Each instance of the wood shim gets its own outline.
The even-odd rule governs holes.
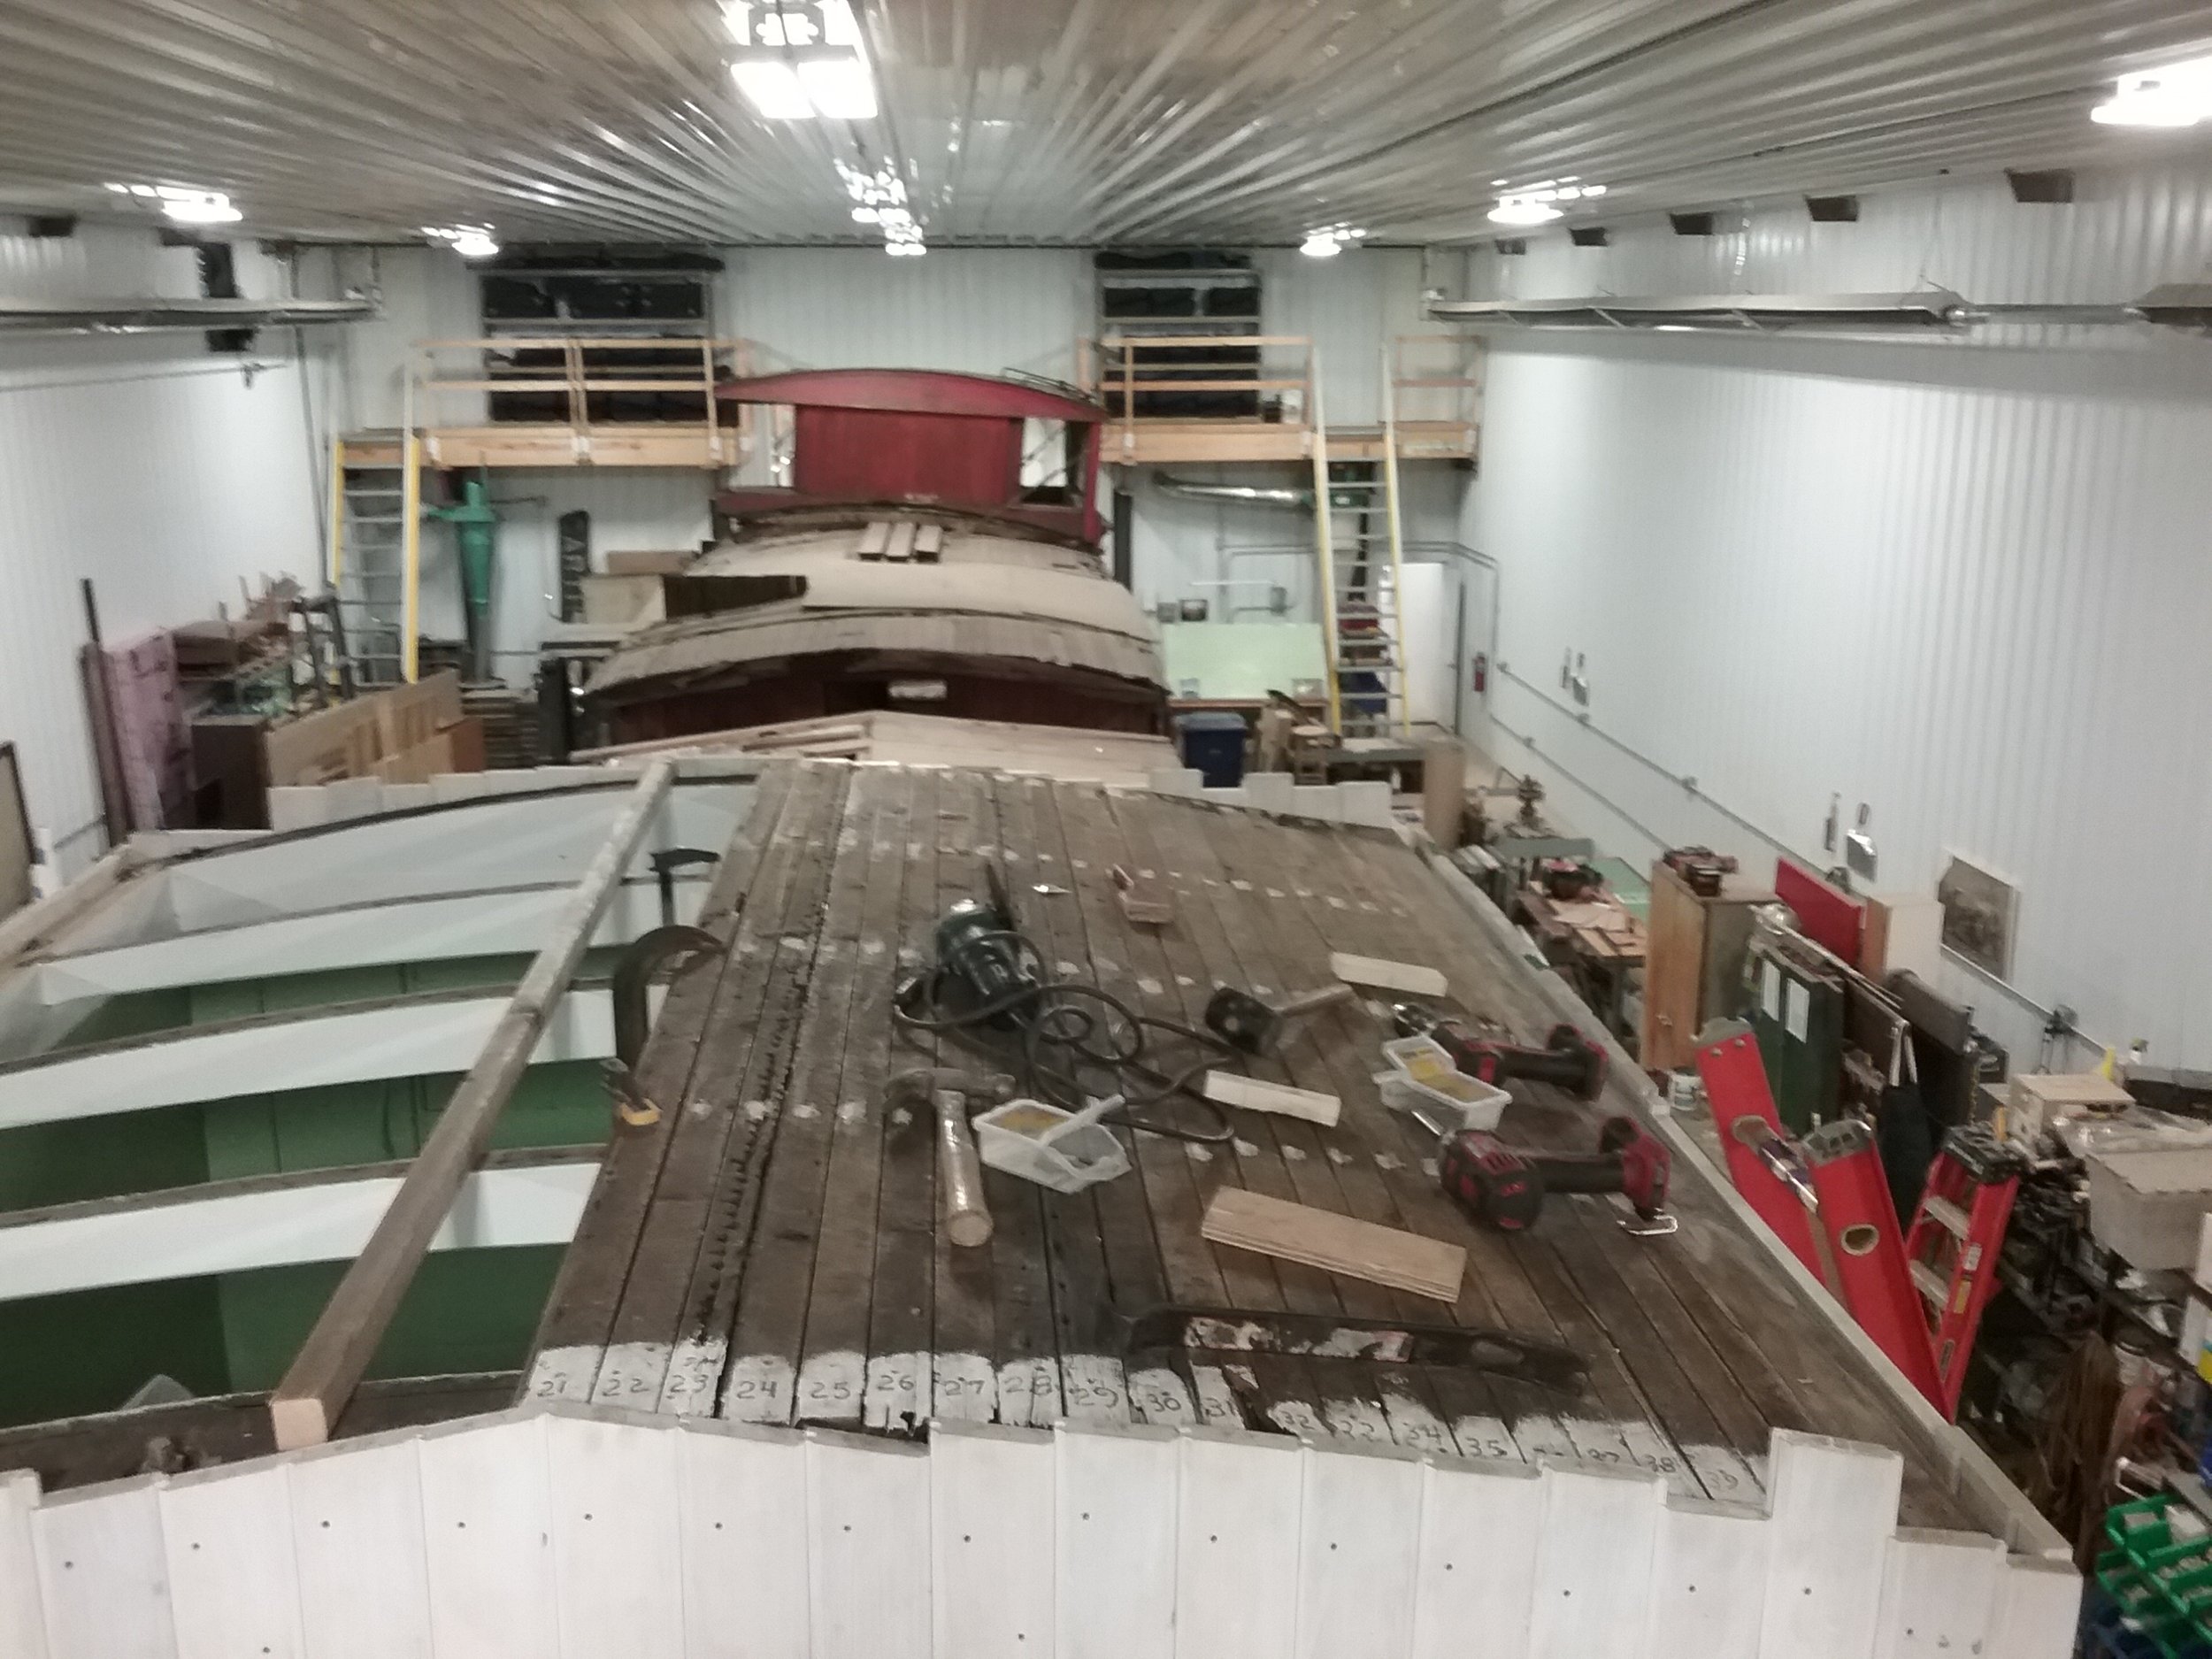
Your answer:
[[[1233,1072],[1210,1070],[1203,1083],[1206,1099],[1234,1107],[1293,1117],[1328,1126],[1337,1125],[1342,1106],[1339,1096],[1278,1084]]]
[[[1209,1240],[1290,1260],[1448,1302],[1456,1301],[1464,1270],[1465,1250],[1458,1246],[1226,1186],[1217,1191],[1203,1215],[1201,1233]]]
[[[1448,994],[1448,983],[1444,973],[1432,967],[1339,953],[1331,954],[1331,971],[1346,982],[1399,991],[1414,995],[1441,996]]]

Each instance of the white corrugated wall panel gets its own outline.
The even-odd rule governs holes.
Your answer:
[[[2204,545],[2212,507],[2212,344],[2166,336],[2156,351],[2078,334],[2061,348],[1980,350],[1904,343],[1548,335],[1500,337],[1491,357],[1483,473],[1469,503],[1467,540],[1503,563],[1501,657],[1530,687],[1502,680],[1492,710],[1506,726],[1662,841],[1710,838],[1770,860],[1772,849],[1705,803],[1717,801],[1817,864],[1829,796],[1870,804],[1883,888],[1929,891],[1952,851],[1983,861],[2022,888],[2012,981],[2030,999],[2075,1007],[2087,1033],[2116,1045],[2141,1036],[2166,1064],[2212,1064],[2212,888],[2202,879],[2212,771],[2201,732],[2212,711],[2212,565]],[[1861,224],[1809,228],[1833,253],[1750,272],[1747,286],[1770,292],[1908,287],[1937,222],[1957,267],[1927,273],[1975,297],[2109,299],[2193,274],[2212,239],[2212,186],[2158,175],[2104,182],[2077,208],[2023,208],[1978,188],[1868,208]],[[1581,271],[1550,292],[1719,287],[1713,271],[1657,267],[1689,257],[1636,233],[1621,248],[1555,257],[1613,258],[1632,273]],[[1956,967],[1950,977],[2016,1051],[2035,1052],[2035,1015]],[[1559,709],[1559,664],[1569,650],[1586,654],[1593,695],[1586,727]],[[1697,784],[1687,792],[1619,747]]]
[[[1433,331],[1422,317],[1422,256],[1417,250],[1352,248],[1329,259],[1313,259],[1286,250],[1264,250],[1254,257],[1261,275],[1262,327],[1265,334],[1311,338],[1322,366],[1325,419],[1333,426],[1377,425],[1382,420],[1382,353],[1400,335]]]
[[[932,250],[924,258],[895,258],[873,249],[727,250],[718,326],[761,344],[766,369],[862,366],[930,369],[995,374],[1015,372],[1065,380],[1074,377],[1076,342],[1094,330],[1094,296],[1089,254],[1065,250]]]
[[[58,841],[64,870],[78,870],[99,854],[98,795],[75,658],[85,632],[78,581],[92,579],[108,638],[204,616],[239,599],[239,579],[290,572],[312,584],[319,565],[320,518],[297,366],[288,361],[289,341],[272,335],[248,359],[257,370],[210,356],[197,334],[115,340],[59,338],[0,343],[0,732],[19,746],[34,825]],[[152,234],[89,226],[78,239],[0,238],[0,293],[81,295],[190,294],[198,291],[189,250],[159,249]],[[273,273],[250,250],[241,250],[241,286],[265,293]]]

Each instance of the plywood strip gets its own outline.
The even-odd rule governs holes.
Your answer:
[[[1215,1241],[1301,1262],[1447,1302],[1456,1301],[1466,1252],[1460,1247],[1234,1188],[1222,1188],[1209,1205],[1203,1222],[1204,1235]]]

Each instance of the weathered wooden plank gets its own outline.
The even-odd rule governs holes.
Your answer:
[[[1424,1471],[1417,1455],[1391,1446],[1324,1450],[1310,1445],[1302,1453],[1303,1485],[1294,1651],[1299,1659],[1408,1659],[1411,1644],[1415,1592],[1418,1574]]]
[[[1900,1455],[1819,1436],[1777,1432],[1771,1458],[1767,1591],[1764,1600],[1761,1651],[1801,1655],[1801,1659],[1867,1659],[1872,1652],[1891,1540],[1896,1531],[1902,1469]]]
[[[1056,1519],[1055,1437],[1041,1431],[947,1421],[937,1425],[930,1439],[932,1604],[935,1653],[983,1659],[1052,1659],[1056,1638],[1055,1601],[1057,1576],[1042,1560]]]
[[[1292,1439],[1195,1430],[1183,1436],[1179,1475],[1176,1640],[1179,1659],[1289,1659],[1294,1648],[1303,1478],[1302,1448]]]
[[[1533,1468],[1438,1460],[1425,1468],[1421,1497],[1420,1547],[1409,1652],[1409,1659],[1463,1659],[1471,1632],[1482,1632],[1484,1659],[1526,1659],[1547,1488]]]
[[[302,1455],[290,1464],[293,1537],[306,1650],[312,1659],[431,1659],[433,1649],[422,1491],[416,1441],[404,1440],[370,1446],[340,1441],[327,1448]]]
[[[1056,1659],[1171,1659],[1175,1650],[1176,1576],[1180,1442],[1173,1432],[1153,1426],[1063,1426],[1056,1432],[1055,1530]]]
[[[808,1432],[806,1449],[808,1539],[813,1659],[929,1659],[932,1651],[930,1463],[922,1447],[814,1430]]]
[[[558,1415],[545,1420],[549,1497],[562,1659],[632,1659],[634,1655],[680,1655],[686,1622],[678,1476],[679,1436],[668,1430]]]
[[[1544,1499],[1542,1525],[1535,1567],[1529,1647],[1530,1659],[1587,1659],[1591,1655],[1621,1651],[1642,1627],[1664,1486],[1655,1477],[1551,1467],[1543,1471]]]
[[[273,1659],[293,1659],[304,1652],[300,1584],[293,1546],[293,1523],[287,1468],[274,1463],[183,1478],[161,1488],[159,1501],[178,1659],[229,1659],[240,1654],[266,1654]]]
[[[1756,1510],[1678,1499],[1663,1508],[1659,1521],[1645,1627],[1643,1659],[1758,1659],[1766,1586],[1767,1523]]]
[[[1202,1231],[1210,1240],[1325,1268],[1333,1272],[1410,1290],[1436,1301],[1455,1302],[1466,1256],[1462,1247],[1226,1187],[1216,1193],[1206,1211]]]
[[[795,1432],[691,1418],[677,1432],[685,1659],[811,1659],[807,1470],[805,1439]]]
[[[50,1497],[31,1516],[50,1659],[177,1659],[157,1480],[140,1480]]]
[[[559,1634],[545,1453],[544,1417],[427,1433],[419,1444],[429,1601],[435,1653],[558,1652]]]

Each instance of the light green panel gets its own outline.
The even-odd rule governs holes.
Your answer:
[[[557,1245],[434,1253],[426,1258],[372,1361],[367,1376],[379,1379],[518,1369],[523,1363],[563,1252]],[[310,1263],[224,1277],[220,1284],[220,1324],[232,1386],[241,1391],[269,1390],[280,1380],[337,1285],[346,1263]]]
[[[1258,701],[1271,689],[1294,695],[1297,681],[1322,681],[1326,672],[1319,624],[1285,622],[1223,623],[1165,623],[1160,627],[1164,677],[1171,696],[1218,700]]]

